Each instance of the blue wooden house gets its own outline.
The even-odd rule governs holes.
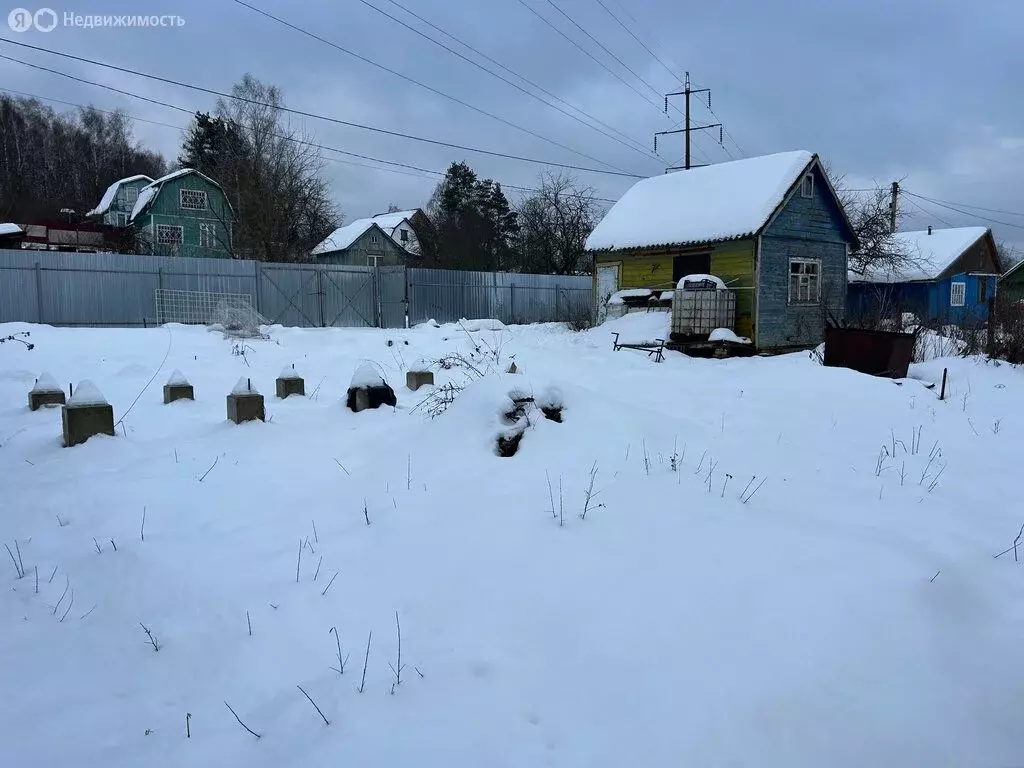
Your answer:
[[[990,229],[982,227],[935,229],[929,226],[927,230],[893,234],[895,251],[903,256],[898,264],[881,265],[850,273],[847,302],[847,315],[852,318],[894,317],[901,313],[912,313],[920,322],[967,326],[987,323],[990,300],[995,294],[999,273],[996,246]]]
[[[683,276],[707,273],[721,279],[736,296],[734,330],[738,335],[751,338],[756,349],[777,351],[814,346],[822,341],[827,317],[843,318],[845,308],[848,256],[857,239],[842,205],[817,156],[804,150],[749,158],[641,179],[617,201],[587,239],[587,248],[594,257],[594,288],[599,318],[610,296],[622,289],[637,288],[666,291],[674,289]]]

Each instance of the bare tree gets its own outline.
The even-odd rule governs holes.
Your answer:
[[[539,188],[520,202],[517,209],[520,225],[516,251],[520,268],[526,272],[565,274],[581,274],[590,272],[591,263],[585,247],[587,238],[599,220],[602,212],[601,206],[596,202],[594,189],[581,185],[577,179],[565,173],[543,173],[539,180]]]
[[[999,267],[1001,273],[1005,273],[1021,262],[1024,255],[1017,251],[1015,247],[1004,241],[998,241],[996,244],[996,254]]]
[[[218,99],[215,120],[198,121],[186,142],[186,155],[200,125],[215,135],[211,151],[203,154],[213,166],[211,176],[223,187],[234,209],[235,222],[232,253],[235,257],[269,261],[296,261],[308,259],[311,249],[339,224],[340,216],[329,195],[328,184],[323,175],[324,162],[320,149],[311,136],[291,124],[282,111],[284,101],[280,88],[265,84],[248,74],[232,87],[232,99]]]

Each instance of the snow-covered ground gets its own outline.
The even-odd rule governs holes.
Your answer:
[[[1024,370],[950,358],[917,365],[902,385],[816,364],[808,354],[720,361],[688,359],[672,352],[661,365],[634,351],[611,352],[612,329],[625,340],[664,337],[667,313],[635,314],[576,335],[554,325],[500,328],[491,321],[408,330],[269,328],[270,340],[233,341],[194,326],[136,330],[0,326],[0,336],[28,329],[36,346],[0,345],[0,538],[14,553],[0,572],[3,764],[15,766],[572,766],[991,766],[1024,764],[1024,568],[1007,553],[1024,520],[1019,491],[1024,441]],[[91,379],[114,408],[118,435],[63,449],[59,409],[27,410],[27,393],[43,370],[65,385]],[[521,374],[488,376],[470,386],[435,420],[416,407],[432,390],[407,391],[402,363],[475,350],[516,362]],[[565,404],[560,424],[533,412],[515,457],[496,456],[495,439],[510,428],[501,415],[520,393]],[[353,373],[368,360],[396,387],[398,407],[353,414],[342,405]],[[224,398],[242,376],[266,396],[267,423],[230,424]],[[177,368],[195,388],[196,401],[162,405],[160,388]],[[273,379],[293,362],[309,396],[276,400]],[[924,384],[938,381],[947,366],[952,394],[944,403]],[[399,663],[396,611],[401,622],[401,684],[394,684]],[[436,371],[438,386],[458,376],[456,368]],[[339,675],[335,634],[346,663]]]

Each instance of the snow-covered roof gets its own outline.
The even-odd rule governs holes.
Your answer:
[[[391,232],[380,227],[379,222],[374,218],[364,218],[355,220],[349,224],[337,229],[315,247],[311,252],[313,256],[318,256],[347,249],[360,237],[372,227],[378,227],[386,237],[391,237]]]
[[[734,161],[660,175],[638,181],[612,207],[587,240],[587,250],[600,250],[677,245],[728,240],[750,236],[762,228],[815,156],[808,151],[794,151]]]
[[[416,210],[408,210],[375,215],[372,219],[384,230],[391,235],[395,229],[404,221],[410,220],[418,211]]]
[[[216,181],[195,169],[183,168],[156,179],[139,191],[139,195],[130,217],[132,221],[142,213],[159,192],[164,183],[183,176],[193,174],[201,178],[220,189],[222,189]],[[233,215],[233,208],[225,196],[225,200]]]
[[[88,212],[86,216],[96,216],[105,214],[113,203],[122,184],[138,181],[145,181],[150,185],[154,180],[145,175],[139,174],[120,179],[114,182],[108,187],[103,195],[99,204],[93,209]]]
[[[894,250],[905,255],[900,264],[884,264],[869,267],[863,274],[850,271],[849,280],[853,282],[894,283],[931,280],[936,278],[950,266],[970,247],[990,231],[984,227],[962,227],[893,233]]]
[[[7,235],[18,234],[23,232],[22,228],[18,225],[13,223],[0,223],[0,235]]]

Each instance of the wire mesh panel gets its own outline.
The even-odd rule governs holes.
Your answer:
[[[248,294],[235,294],[165,289],[155,289],[156,316],[159,323],[209,324],[223,321],[226,315],[239,314],[257,314],[252,303],[252,297]]]
[[[682,336],[706,336],[718,328],[733,329],[735,324],[736,302],[736,294],[729,290],[717,288],[713,284],[709,287],[701,287],[695,290],[676,290],[672,305],[672,334]],[[688,286],[695,287],[697,284],[687,282]]]

